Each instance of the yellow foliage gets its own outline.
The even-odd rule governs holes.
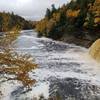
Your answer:
[[[95,0],[94,4],[90,6],[89,11],[90,11],[95,14],[95,17],[99,17],[100,19],[100,0]]]
[[[68,9],[66,13],[67,17],[77,17],[80,11],[81,10],[73,10],[69,9],[69,11]]]
[[[83,26],[85,26],[85,28],[88,24],[88,22],[86,21]]]
[[[11,17],[7,15],[3,15],[3,23],[2,27],[3,29],[1,30],[5,31],[8,31],[9,22],[10,18]]]
[[[5,34],[2,38],[1,36],[0,42],[0,46],[7,47],[8,49],[8,47],[20,34],[20,30],[18,26],[14,27],[13,28],[11,31],[7,32],[5,32]]]
[[[50,20],[47,24],[47,33],[49,33],[53,28],[56,24],[56,21],[52,19],[50,19]]]
[[[15,78],[11,79],[14,80],[12,79],[16,80],[21,81],[24,86],[26,86],[30,87],[35,82],[34,78],[32,81],[28,74],[28,72],[29,72],[36,68],[37,66],[37,64],[33,63],[33,61],[30,56],[26,55],[19,55],[16,53],[12,54],[14,53],[7,51],[3,51],[5,52],[0,53],[0,63],[1,67],[0,68],[0,72],[4,73],[5,74],[11,74],[15,75]]]
[[[94,20],[94,23],[100,23],[100,17],[96,17]]]
[[[43,34],[44,36],[48,34],[46,33],[49,33],[56,24],[57,21],[59,21],[59,15],[60,14],[56,13],[54,15],[53,13],[53,18],[49,19],[51,20],[45,19],[44,19],[37,23],[36,28],[37,31],[41,33],[45,33]],[[57,16],[56,17],[56,15],[57,15]]]
[[[27,55],[20,55],[14,52],[9,49],[8,49],[10,44],[19,36],[19,27],[17,26],[13,28],[10,32],[6,32],[4,36],[0,39],[0,46],[4,47],[3,48],[1,53],[0,51],[0,73],[4,74],[8,74],[6,75],[11,74],[9,75],[13,74],[15,77],[12,79],[13,78],[9,78],[5,77],[9,80],[9,79],[13,80],[13,79],[16,80],[21,81],[24,86],[26,86],[30,87],[35,81],[33,78],[33,80],[29,77],[28,72],[29,72],[36,68],[37,66],[37,64],[33,63],[33,58],[32,60],[31,56]]]
[[[59,13],[54,13],[53,15],[53,19],[57,22],[60,20],[61,14]]]
[[[39,32],[44,32],[46,29],[47,24],[48,20],[46,19],[44,19],[42,20],[36,24],[36,30]]]

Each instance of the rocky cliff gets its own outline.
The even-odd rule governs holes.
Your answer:
[[[91,58],[93,58],[97,61],[100,62],[100,39],[99,39],[95,41],[90,48],[89,54],[93,57]]]

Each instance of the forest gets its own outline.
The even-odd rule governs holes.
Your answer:
[[[70,0],[70,2],[66,4],[62,4],[68,0],[40,0],[37,2],[38,0],[13,0],[7,4],[3,2],[8,0],[1,0],[0,3],[4,9],[7,5],[8,9],[4,12],[0,12],[0,100],[100,100],[100,0]],[[16,8],[12,13],[6,12],[10,9],[13,10],[11,4]],[[44,12],[45,14],[44,18],[41,16]],[[57,8],[56,5],[63,5]],[[19,7],[22,2],[23,7]],[[14,14],[18,11],[19,15]],[[42,20],[37,21],[39,17]],[[24,14],[24,18],[20,16]],[[26,19],[29,17],[30,21]],[[46,8],[50,6],[52,8]],[[0,8],[1,10],[1,5]],[[17,5],[16,2],[17,1]]]
[[[28,21],[21,17],[17,15],[16,15],[12,12],[13,13],[0,12],[0,31],[3,32],[12,30],[14,27],[18,27],[17,28],[25,30],[26,29],[32,29],[33,27],[32,22],[30,21]]]
[[[71,2],[67,4],[65,4],[57,9],[54,4],[53,6],[52,4],[52,9],[48,9],[48,7],[44,18],[38,22],[36,26],[36,30],[37,30],[39,34],[37,35],[41,36],[45,36],[56,40],[61,40],[65,41],[70,42],[68,41],[67,41],[67,37],[72,37],[81,39],[89,41],[89,47],[91,43],[91,42],[95,41],[99,36],[100,38],[100,0],[71,0]],[[79,44],[79,41],[78,42]]]

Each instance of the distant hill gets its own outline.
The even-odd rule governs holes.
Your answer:
[[[65,5],[65,4],[61,7],[57,9],[56,9],[54,5],[52,5],[52,9],[49,9],[47,8],[46,14],[44,18],[38,22],[36,26],[36,30],[38,31],[39,35],[40,36],[44,36],[58,40],[62,40],[70,43],[74,43],[85,46],[87,47],[91,45],[91,43],[97,39],[98,38],[100,38],[100,0],[71,0],[71,2]]]
[[[32,29],[33,28],[32,23],[32,22],[26,20],[20,16],[14,14],[13,12],[11,13],[0,12],[0,31],[2,32],[3,31],[7,31],[11,30],[15,27],[17,27],[21,29]]]

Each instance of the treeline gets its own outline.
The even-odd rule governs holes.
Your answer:
[[[57,9],[56,10],[55,5],[52,5],[52,9],[48,9],[48,7],[46,13],[45,18],[44,18],[40,21],[38,22],[36,26],[36,30],[39,32],[39,36],[44,36],[49,37],[55,39],[59,39],[65,35],[68,34],[68,35],[72,35],[76,37],[83,38],[84,36],[84,35],[88,34],[93,35],[92,32],[95,31],[96,31],[99,32],[98,34],[98,37],[100,37],[100,32],[99,29],[100,31],[100,0],[71,0],[71,2],[65,5],[65,4],[61,7]],[[97,32],[93,33],[95,34]]]
[[[20,29],[32,29],[33,28],[32,23],[31,21],[27,21],[23,18],[19,16],[14,14],[13,12],[11,13],[0,12],[0,31],[2,32],[3,31],[7,31],[11,30],[15,27],[19,28]]]

